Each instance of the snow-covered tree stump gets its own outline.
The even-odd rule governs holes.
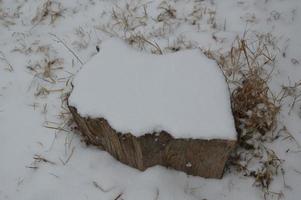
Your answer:
[[[153,55],[145,54],[135,51],[118,40],[111,40],[103,43],[101,52],[85,65],[75,78],[73,90],[68,100],[69,108],[80,131],[88,143],[95,145],[108,152],[119,161],[140,170],[144,170],[155,165],[160,165],[183,171],[188,174],[210,178],[221,178],[227,160],[236,143],[236,133],[230,103],[229,92],[222,73],[214,62],[208,59],[197,50],[189,50],[167,55]]]

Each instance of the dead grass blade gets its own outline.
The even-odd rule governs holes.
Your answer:
[[[74,56],[78,61],[82,66],[83,64],[83,63],[81,59],[79,57],[66,43],[56,35],[52,33],[50,33],[48,34],[54,37],[56,42],[60,43]]]
[[[48,163],[54,165],[56,165],[56,163],[45,158],[40,155],[37,154],[33,157],[36,162],[41,162]]]
[[[0,60],[1,60],[9,67],[5,68],[10,72],[13,72],[14,70],[11,64],[10,63],[7,59],[5,55],[1,50],[0,53]]]
[[[60,157],[60,161],[61,161],[63,165],[65,165],[69,162],[71,158],[74,153],[75,149],[75,147],[72,147],[71,152],[65,161],[63,161]]]
[[[105,193],[112,191],[114,188],[115,187],[108,189],[103,189],[103,187],[102,187],[95,181],[93,181],[93,185],[98,189]]]

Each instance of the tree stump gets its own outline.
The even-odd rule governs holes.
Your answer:
[[[168,133],[164,131],[157,133],[146,133],[145,135],[138,137],[133,136],[132,133],[122,134],[114,130],[105,119],[101,118],[92,119],[80,116],[75,107],[69,106],[69,108],[80,131],[88,144],[96,145],[99,148],[108,152],[119,161],[125,164],[143,171],[148,168],[156,165],[160,165],[185,172],[190,175],[199,176],[207,178],[222,178],[224,167],[231,151],[234,149],[236,141],[215,139],[211,140],[193,139],[175,139]]]
[[[69,108],[80,131],[85,138],[86,142],[95,145],[108,152],[119,161],[125,164],[141,170],[157,165],[163,166],[186,172],[187,174],[209,178],[221,178],[225,165],[230,153],[234,149],[237,137],[231,108],[229,92],[225,78],[216,63],[205,56],[197,49],[182,51],[173,54],[159,55],[146,54],[135,50],[119,40],[112,40],[103,43],[101,52],[95,56],[82,68],[73,81],[74,87],[68,99]]]

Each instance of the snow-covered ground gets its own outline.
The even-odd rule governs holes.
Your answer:
[[[275,93],[279,92],[282,86],[292,86],[301,79],[301,41],[299,37],[301,30],[301,4],[299,0],[259,0],[199,1],[195,0],[171,1],[157,0],[151,1],[127,0],[114,1],[106,0],[49,1],[31,0],[26,1],[16,0],[0,0],[0,199],[128,199],[213,199],[264,199],[261,188],[253,186],[254,179],[245,176],[241,173],[227,170],[223,179],[219,180],[188,176],[184,173],[159,167],[153,167],[144,172],[138,171],[117,162],[107,153],[86,145],[80,141],[80,137],[68,128],[68,113],[62,102],[66,97],[66,92],[70,91],[70,82],[82,65],[90,60],[102,43],[112,37],[119,37],[134,43],[134,47],[147,53],[159,51],[168,52],[191,48],[209,49],[222,52],[229,50],[237,35],[241,36],[245,33],[266,33],[275,46],[274,51],[277,55],[270,87]],[[279,127],[284,127],[293,137],[282,137],[265,145],[274,151],[284,161],[282,166],[284,172],[274,177],[267,199],[281,199],[296,200],[300,198],[301,168],[301,116],[300,103],[291,98],[287,98],[283,103],[279,118]],[[144,37],[151,41],[143,49]],[[298,86],[290,92],[300,92]]]

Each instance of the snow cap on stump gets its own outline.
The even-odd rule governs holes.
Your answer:
[[[89,142],[99,146],[110,153],[116,158],[124,163],[142,170],[154,165],[158,164],[184,171],[190,174],[208,177],[221,177],[225,163],[230,152],[234,147],[236,139],[236,134],[231,108],[229,91],[224,76],[216,63],[205,56],[198,49],[182,51],[164,55],[156,55],[139,52],[120,40],[111,39],[102,44],[100,52],[84,65],[73,81],[74,88],[68,100],[69,107],[80,130]]]

